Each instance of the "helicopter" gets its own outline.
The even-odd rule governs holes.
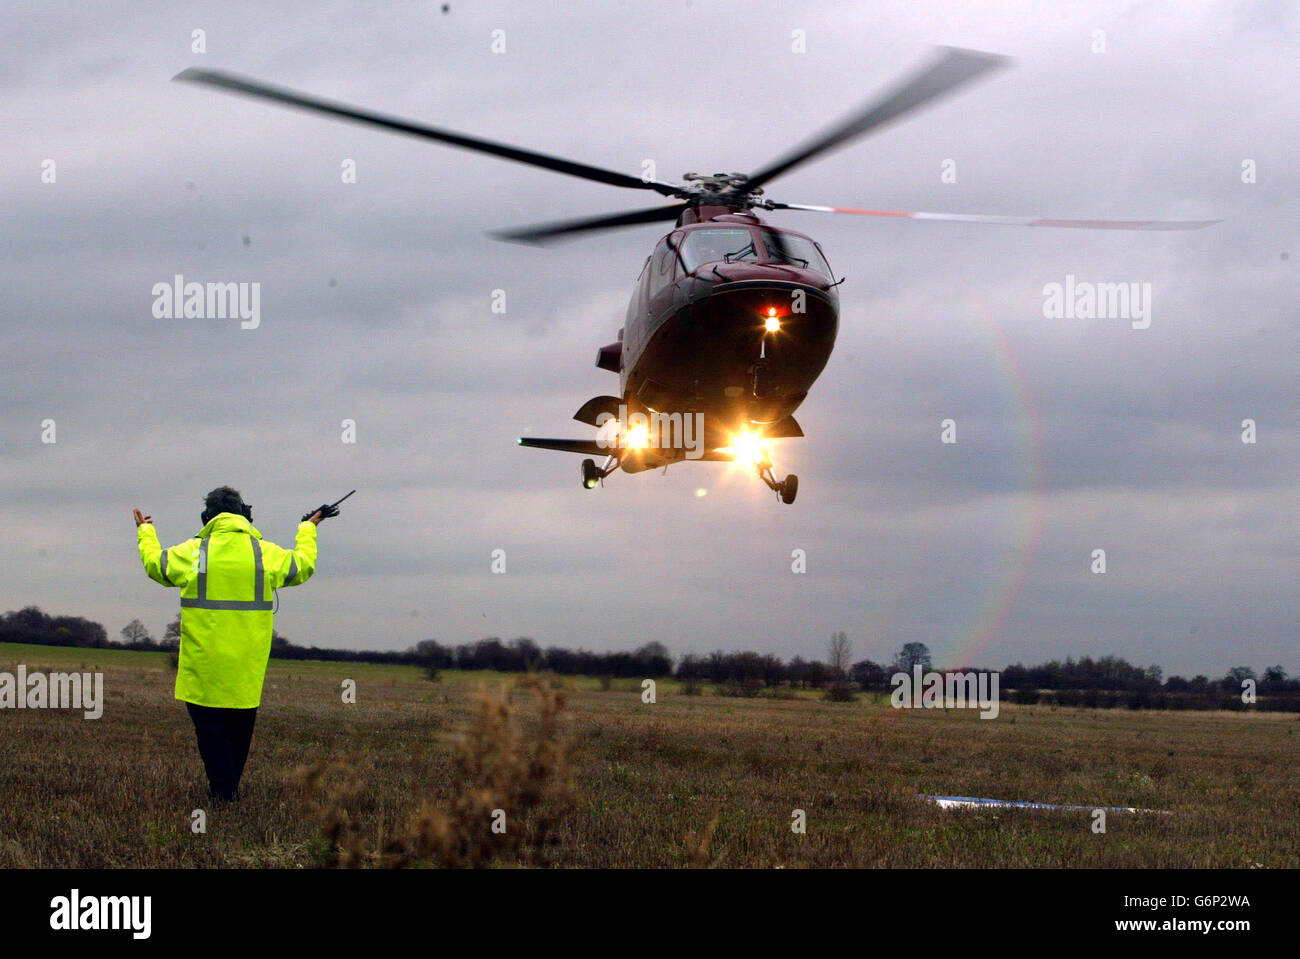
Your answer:
[[[756,211],[798,211],[1019,226],[1125,230],[1186,230],[1209,226],[1218,220],[1091,220],[865,209],[786,203],[767,198],[765,188],[779,176],[892,122],[1011,62],[1008,56],[941,46],[928,62],[821,133],[753,173],[684,174],[681,184],[634,176],[329,101],[223,71],[189,68],[174,78],[446,144],[617,187],[653,192],[676,202],[619,213],[543,224],[491,234],[505,240],[538,244],[609,229],[673,221],[673,229],[659,240],[643,265],[616,340],[598,349],[596,366],[619,376],[619,393],[592,397],[574,415],[575,420],[597,428],[596,439],[518,438],[521,446],[585,454],[580,475],[584,488],[593,489],[618,469],[632,474],[692,460],[734,462],[751,467],[784,504],[794,503],[799,488],[796,474],[777,480],[767,441],[805,435],[793,415],[828,362],[838,333],[839,285],[819,244],[806,234],[763,221]]]

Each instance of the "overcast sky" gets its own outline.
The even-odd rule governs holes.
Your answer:
[[[725,647],[822,658],[830,632],[845,630],[858,657],[887,661],[905,641],[927,642],[939,663],[992,665],[1109,653],[1186,674],[1279,663],[1299,673],[1297,561],[1300,206],[1300,17],[1289,2],[891,3],[600,2],[302,3],[20,3],[0,20],[0,207],[4,212],[0,266],[0,610],[32,605],[102,621],[112,634],[138,616],[159,636],[178,602],[141,572],[130,509],[150,511],[166,544],[196,533],[203,494],[225,482],[242,490],[265,537],[287,544],[303,510],[357,488],[340,517],[321,526],[319,571],[306,587],[281,592],[277,628],[296,643],[370,649],[526,635],[542,644],[620,650],[658,639],[677,654]],[[489,230],[647,205],[643,195],[168,81],[187,66],[229,69],[306,91],[639,175],[650,158],[658,175],[757,169],[924,61],[936,43],[1011,54],[1017,64],[767,187],[784,202],[895,209],[1098,218],[1222,218],[1218,226],[1188,233],[1049,230],[782,212],[768,219],[813,234],[845,281],[836,353],[797,416],[808,437],[776,445],[777,472],[801,475],[799,501],[788,507],[739,467],[694,463],[581,489],[578,456],[516,447],[517,435],[589,436],[570,416],[589,396],[616,391],[616,377],[593,366],[597,347],[615,339],[640,264],[663,230],[641,226],[539,250],[490,240]],[[155,319],[152,287],[173,278],[261,284],[261,326],[244,331],[236,319]],[[1152,320],[1045,318],[1044,285],[1078,281],[1150,283]],[[939,442],[944,418],[957,421],[957,444]],[[807,573],[791,572],[793,549],[807,551]],[[1245,418],[1257,421],[1257,443],[1241,442]],[[505,550],[507,573],[490,572],[494,549]],[[1105,549],[1107,572],[1092,573],[1092,550]],[[356,444],[342,443],[342,420],[356,421]],[[493,290],[506,291],[506,314],[491,312]]]

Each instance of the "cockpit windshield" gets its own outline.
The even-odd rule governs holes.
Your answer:
[[[787,233],[764,230],[763,237],[769,260],[773,262],[792,265],[801,268],[814,270],[830,277],[831,273],[830,268],[814,243],[808,239]]]
[[[719,262],[758,261],[759,255],[753,234],[748,229],[707,229],[689,231],[681,243],[681,255],[686,271],[693,272],[704,264]]]

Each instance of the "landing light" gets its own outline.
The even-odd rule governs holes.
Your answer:
[[[628,430],[626,438],[626,446],[631,449],[646,449],[649,445],[649,430],[647,425],[639,424]]]
[[[731,445],[726,449],[740,461],[756,465],[765,461],[766,453],[762,437],[756,433],[748,431],[733,435]]]
[[[769,307],[765,319],[765,328],[767,332],[774,333],[780,331],[780,320],[777,315],[777,311],[775,307]]]

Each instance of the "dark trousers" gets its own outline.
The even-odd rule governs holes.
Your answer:
[[[257,709],[216,708],[187,703],[187,708],[196,732],[199,750],[209,782],[209,796],[220,800],[235,801],[239,799],[239,786],[252,739]]]

